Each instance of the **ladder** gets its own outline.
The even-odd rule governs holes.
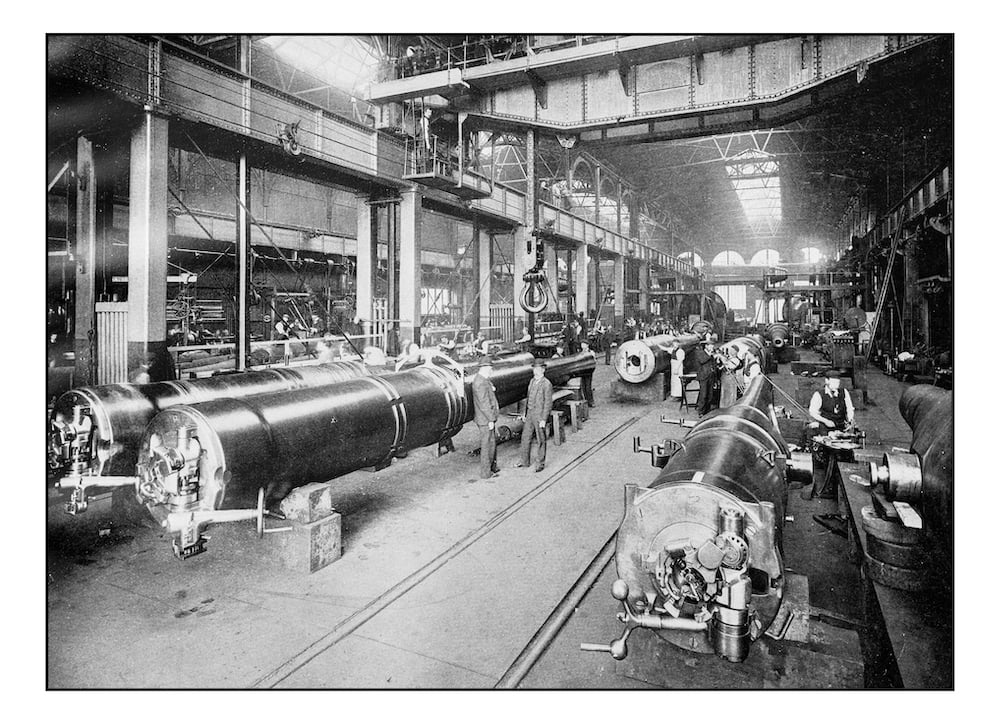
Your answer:
[[[894,265],[897,252],[902,236],[903,225],[901,219],[890,248],[889,260],[887,266],[886,274],[881,289],[874,319],[873,319],[870,339],[871,341],[866,352],[866,361],[869,361],[875,345],[876,334],[878,330],[888,295],[889,287],[894,286],[891,282]]]

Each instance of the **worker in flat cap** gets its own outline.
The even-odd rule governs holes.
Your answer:
[[[517,467],[530,467],[532,442],[537,439],[536,472],[544,471],[547,441],[546,422],[552,410],[553,400],[553,385],[545,376],[545,360],[535,359],[532,370],[533,376],[528,388],[526,410],[520,448],[521,459]]]
[[[810,423],[811,428],[824,431],[835,430],[844,430],[854,422],[854,408],[850,394],[847,390],[841,388],[840,374],[835,370],[830,370],[825,373],[825,382],[824,389],[813,394],[810,402],[809,413],[814,422]]]
[[[472,386],[474,409],[474,419],[480,434],[480,478],[486,479],[499,476],[499,468],[496,463],[496,436],[495,429],[499,414],[499,407],[495,392],[495,388],[490,380],[492,373],[492,361],[488,356],[480,360],[476,373],[472,378]]]

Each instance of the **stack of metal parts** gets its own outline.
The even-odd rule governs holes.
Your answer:
[[[873,581],[893,588],[913,591],[934,588],[950,579],[952,540],[952,505],[954,485],[954,421],[952,392],[928,385],[917,385],[907,389],[901,397],[899,407],[901,414],[913,431],[910,453],[887,452],[880,464],[870,463],[873,505],[863,509],[863,525],[867,538],[866,570]]]

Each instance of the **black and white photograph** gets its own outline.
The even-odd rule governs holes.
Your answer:
[[[44,32],[45,203],[45,414],[43,439],[39,391],[24,403],[26,478],[37,492],[44,454],[44,514],[31,588],[44,590],[44,691],[109,690],[662,690],[956,690],[955,604],[989,574],[988,547],[972,576],[956,576],[955,414],[956,270],[955,237],[956,33],[853,32],[651,34],[672,25],[666,15],[633,18],[634,33],[496,33],[438,32],[344,33],[277,33]],[[618,700],[621,714],[663,716],[671,698]],[[988,338],[993,303],[962,313]],[[984,245],[997,235],[965,225],[967,243]],[[380,25],[374,4],[349,28]],[[22,213],[40,220],[34,181]],[[26,337],[37,340],[36,308],[27,308]],[[965,479],[963,502],[974,505],[977,480]],[[967,389],[978,360],[962,356]],[[532,29],[528,13],[502,23]],[[433,7],[413,28],[433,29]],[[898,27],[935,23],[900,16]]]

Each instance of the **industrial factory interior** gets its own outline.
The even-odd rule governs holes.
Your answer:
[[[956,34],[390,34],[46,34],[45,39],[46,408],[43,450],[39,393],[25,403],[27,481],[44,469],[44,689],[107,689],[956,690],[955,603],[991,574],[987,548],[960,578],[955,569],[955,76]],[[988,626],[993,598],[985,594],[969,625]],[[991,472],[965,484],[965,504],[996,478]],[[992,305],[981,306],[975,335],[988,338]],[[974,394],[995,395],[986,366]],[[968,244],[995,242],[995,226]]]

